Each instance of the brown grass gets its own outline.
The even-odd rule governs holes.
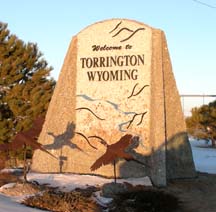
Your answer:
[[[48,191],[44,191],[42,195],[40,194],[28,198],[28,199],[24,200],[23,204],[24,204],[31,207],[35,207],[41,209],[49,210],[55,212],[72,212],[70,211],[77,212],[99,212],[101,211],[99,207],[91,198],[85,197],[80,192],[74,191],[70,192],[66,192],[51,190],[46,190]]]

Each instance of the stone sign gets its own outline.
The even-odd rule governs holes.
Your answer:
[[[119,178],[149,176],[156,185],[166,185],[167,179],[175,178],[194,177],[195,173],[190,146],[188,140],[179,96],[173,74],[165,37],[163,31],[148,26],[139,22],[123,19],[113,19],[94,24],[86,28],[73,37],[61,71],[60,76],[47,112],[46,119],[39,141],[49,151],[60,159],[56,160],[42,152],[36,151],[33,157],[33,170],[43,172],[70,172],[84,174],[95,174],[112,177],[116,174]],[[112,155],[107,149],[113,149]],[[107,164],[111,161],[115,163],[114,169],[112,163]],[[125,142],[126,137],[132,139]]]

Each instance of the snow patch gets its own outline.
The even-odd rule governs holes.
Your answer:
[[[14,168],[8,169],[10,168],[7,168],[0,170],[0,173],[22,173],[23,171],[23,169],[21,168]]]
[[[15,187],[16,183],[9,183],[7,184],[6,184],[0,187],[0,191],[2,191],[2,190],[11,188]]]
[[[39,183],[40,184],[47,184],[53,187],[58,187],[63,191],[70,191],[75,189],[76,188],[86,188],[90,186],[101,186],[106,183],[110,183],[113,182],[113,179],[109,179],[97,176],[88,175],[68,174],[49,174],[29,173],[28,176],[28,180],[31,181],[35,181]],[[117,181],[118,183],[122,183],[126,182],[131,184],[135,186],[136,185],[138,185],[153,186],[149,177],[143,177],[141,178],[136,178],[118,179]]]
[[[190,137],[190,142],[192,149],[193,158],[195,165],[196,170],[202,172],[206,172],[212,174],[216,174],[216,149],[212,148],[210,148],[210,144],[207,141],[203,140],[198,140],[191,138]]]
[[[113,198],[108,198],[101,196],[101,191],[96,191],[98,192],[94,192],[93,197],[93,198],[97,203],[103,207],[107,207],[107,205],[113,201]]]

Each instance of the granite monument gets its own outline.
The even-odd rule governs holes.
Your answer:
[[[121,178],[149,176],[155,185],[166,186],[167,179],[195,177],[195,170],[191,150],[188,140],[180,99],[173,73],[165,36],[163,31],[135,21],[124,19],[112,19],[92,24],[72,38],[46,117],[45,124],[38,140],[49,151],[60,160],[56,160],[40,151],[34,152],[32,170],[43,172],[68,172],[84,174],[96,174],[108,177],[113,177],[113,164],[101,164],[97,170],[91,168],[95,161],[103,155],[108,147],[112,146],[125,135],[132,139],[129,146],[122,151],[128,152],[136,160],[129,160],[122,158],[115,160],[115,174]],[[116,144],[116,148],[122,148]]]

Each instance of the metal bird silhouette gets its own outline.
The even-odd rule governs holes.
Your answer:
[[[39,143],[35,140],[39,135],[42,129],[43,124],[44,122],[44,118],[40,117],[38,117],[33,121],[33,125],[32,126],[29,130],[17,133],[10,143],[0,145],[0,151],[14,150],[22,148],[27,146],[31,146],[33,150],[38,149],[47,153],[53,157],[56,157],[49,152]]]
[[[6,144],[2,144],[0,147],[0,151],[3,149],[7,150],[7,151],[20,149],[22,148],[23,149],[24,167],[23,172],[24,182],[27,182],[27,178],[28,168],[26,155],[27,153],[27,146],[30,146],[33,150],[38,149],[39,149],[44,152],[45,152],[53,157],[57,159],[54,155],[47,151],[41,144],[36,141],[36,139],[39,135],[42,129],[43,123],[44,123],[44,119],[40,117],[33,121],[33,125],[32,126],[29,130],[17,133],[17,135],[13,138],[12,142]]]
[[[116,159],[121,158],[122,158],[128,161],[131,160],[135,161],[143,165],[147,166],[149,166],[137,160],[130,154],[126,152],[126,149],[130,147],[135,141],[135,140],[131,134],[127,134],[120,138],[120,140],[113,144],[109,145],[103,140],[99,142],[107,147],[107,148],[105,153],[99,158],[94,162],[94,164],[90,167],[91,171],[94,171],[101,167],[101,166],[111,164],[109,163],[114,163],[114,167]],[[98,138],[100,137],[95,136]],[[92,138],[94,137],[93,135]]]

